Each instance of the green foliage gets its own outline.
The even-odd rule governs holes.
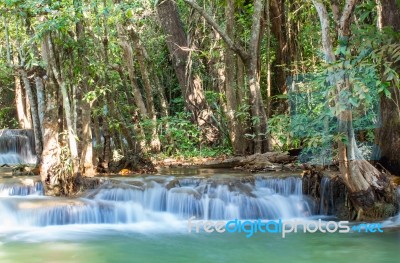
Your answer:
[[[363,135],[359,145],[369,145],[373,143],[374,137],[374,130],[377,126],[379,110],[380,96],[391,96],[390,88],[394,86],[399,88],[399,77],[393,65],[400,60],[400,46],[396,40],[399,36],[388,30],[379,33],[375,25],[366,23],[361,25],[354,25],[352,29],[353,34],[350,39],[339,40],[335,51],[336,61],[328,64],[322,63],[317,67],[313,74],[298,76],[294,79],[289,93],[290,115],[276,115],[269,120],[269,129],[273,139],[278,147],[283,150],[290,148],[303,147],[303,151],[300,157],[300,161],[326,164],[333,160],[329,157],[334,155],[334,146],[339,141],[347,143],[345,135],[338,133],[338,118],[343,111],[352,111],[353,125],[355,132]],[[356,11],[362,20],[371,19],[373,11],[371,5],[363,4]]]
[[[202,86],[206,100],[213,113],[213,119],[221,135],[216,146],[207,146],[199,128],[193,122],[192,116],[185,109],[185,99],[175,73],[171,55],[166,44],[166,37],[158,20],[154,0],[132,1],[82,1],[82,16],[77,9],[77,1],[5,0],[0,5],[5,24],[9,25],[12,58],[17,57],[18,63],[25,67],[33,85],[35,69],[45,74],[47,68],[41,55],[43,38],[46,34],[51,37],[71,101],[82,86],[82,80],[87,80],[89,86],[82,99],[91,104],[92,118],[101,124],[107,123],[112,135],[125,132],[120,141],[122,145],[130,135],[149,144],[155,124],[160,137],[163,151],[167,156],[213,156],[231,153],[228,123],[224,105],[226,98],[224,91],[224,42],[199,14],[182,1],[176,2],[189,44],[190,61],[179,61],[189,68],[187,77],[196,78]],[[278,20],[271,11],[271,25],[264,20],[259,52],[260,68],[259,75],[263,101],[267,99],[267,87],[271,87],[272,98],[268,98],[269,110],[268,132],[276,149],[304,148],[303,160],[310,160],[316,156],[332,154],[336,142],[344,139],[343,134],[338,134],[337,117],[345,110],[352,110],[355,130],[366,143],[372,143],[377,122],[380,96],[391,97],[393,87],[399,87],[399,77],[394,65],[400,63],[399,35],[387,28],[381,33],[376,26],[377,11],[375,0],[362,1],[357,4],[350,39],[334,40],[336,63],[324,64],[320,50],[320,27],[317,13],[311,1],[283,1],[282,28],[287,39],[279,39],[275,26]],[[145,60],[153,92],[157,122],[138,115],[131,84],[120,40],[124,37],[135,49],[129,36],[129,29],[135,29],[145,50]],[[13,92],[15,68],[7,63],[6,52],[5,30],[0,30],[0,121],[1,127],[16,127]],[[235,0],[235,27],[233,39],[248,51],[253,15],[253,1]],[[198,0],[197,2],[222,28],[226,27],[225,7],[226,1],[214,1]],[[235,116],[243,126],[251,126],[260,123],[260,116],[252,116],[247,97],[238,103]],[[143,76],[135,55],[132,64],[136,72],[134,77],[146,104],[148,100],[144,91]],[[282,67],[288,76],[294,76],[293,85],[288,81],[288,94],[281,94],[283,84],[276,81],[279,72],[274,71]],[[159,89],[164,89],[170,116],[161,118],[161,103]],[[84,45],[77,38],[77,21],[82,21],[85,30]],[[350,81],[349,89],[337,91],[337,86],[343,80]],[[252,139],[256,137],[250,127],[244,127],[246,138]],[[82,53],[88,62],[85,69],[81,61]],[[249,96],[246,83],[243,87],[230,87],[245,89],[244,96]],[[278,56],[283,54],[291,57],[278,60]],[[32,28],[32,37],[28,29],[29,22]],[[336,26],[331,22],[331,34]],[[143,129],[143,134],[136,134],[139,129]],[[279,65],[288,61],[291,65]],[[237,65],[231,65],[236,73]],[[324,1],[330,12],[328,1]],[[124,30],[116,30],[120,25]]]
[[[15,108],[13,107],[3,107],[1,108],[0,109],[0,129],[6,128],[9,129],[13,129],[18,128],[18,123],[16,119],[12,116],[15,116]]]
[[[167,155],[183,154],[195,151],[195,150],[200,144],[201,138],[201,134],[199,128],[190,121],[190,114],[183,112],[176,115],[177,116],[166,117],[161,119],[161,125],[166,128],[160,133],[160,137],[164,150]]]
[[[191,116],[188,112],[181,112],[173,116],[161,118],[159,124],[159,131],[161,143],[163,147],[162,151],[167,156],[173,156],[194,157],[198,156],[205,157],[210,157],[222,155],[231,154],[231,148],[224,146],[211,147],[202,144],[203,141],[201,131],[198,126],[194,125],[190,120]]]
[[[284,114],[285,115],[276,115],[268,119],[268,126],[271,139],[273,142],[274,146],[281,150],[285,151],[286,150],[292,148],[291,141],[290,133],[287,132],[289,127],[290,127],[290,118],[288,115]]]

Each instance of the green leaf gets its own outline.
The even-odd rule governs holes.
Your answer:
[[[383,90],[387,98],[391,98],[391,94],[389,90],[385,88],[384,90]]]

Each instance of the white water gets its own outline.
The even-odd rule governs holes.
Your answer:
[[[90,193],[85,198],[71,199],[40,197],[42,189],[40,183],[24,186],[17,184],[0,184],[0,227],[5,228],[36,227],[56,225],[87,224],[106,224],[163,223],[185,220],[193,216],[199,219],[224,220],[239,219],[269,219],[306,217],[312,215],[313,211],[310,200],[305,199],[301,193],[301,179],[292,177],[283,179],[257,177],[254,183],[241,183],[238,178],[219,180],[164,177],[148,177],[133,180],[113,181]]]
[[[27,184],[15,183],[1,183],[0,186],[0,197],[19,196],[38,196],[43,195],[43,188],[41,183],[37,182],[35,183],[32,181]]]
[[[32,130],[9,130],[5,129],[0,131],[0,165],[6,164],[10,165],[23,163],[26,164],[36,163],[36,158],[34,150],[34,138]]]
[[[324,176],[321,180],[320,187],[320,197],[321,197],[319,210],[319,214],[324,215],[329,215],[331,212],[334,206],[333,193],[332,185],[331,184],[331,179],[328,177]]]

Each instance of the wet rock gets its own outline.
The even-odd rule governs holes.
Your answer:
[[[171,189],[170,193],[181,194],[192,195],[197,199],[201,199],[201,194],[194,189],[192,188],[182,187],[180,188],[175,188]]]
[[[317,213],[321,213],[323,209],[327,215],[332,215],[337,217],[340,219],[347,219],[345,220],[353,219],[354,215],[354,208],[351,204],[348,198],[348,192],[342,180],[338,175],[331,174],[315,169],[309,169],[302,172],[303,190],[303,194],[309,196],[314,200],[315,210]],[[321,186],[324,177],[328,181],[328,185]],[[328,189],[323,189],[324,187]]]
[[[234,158],[230,158],[223,160],[213,160],[205,162],[202,166],[203,167],[208,168],[212,168],[212,169],[216,168],[221,169],[226,169],[233,168],[240,165],[243,160],[244,157],[232,157]]]
[[[214,160],[206,162],[201,166],[207,168],[231,168],[247,170],[254,172],[257,171],[264,171],[269,170],[273,171],[282,170],[284,165],[292,162],[296,160],[297,156],[291,156],[286,153],[276,152],[268,152],[263,154],[254,154],[249,156],[239,157],[235,157],[222,160]]]
[[[172,180],[165,185],[165,188],[168,190],[173,189],[171,188],[181,187],[180,183],[178,179],[174,179]]]
[[[116,174],[121,173],[122,175],[135,174],[149,174],[157,172],[157,170],[151,161],[140,154],[134,153],[129,153],[118,161],[112,161],[108,164],[103,161],[99,162],[99,166],[97,168],[97,172],[102,173],[109,173]]]

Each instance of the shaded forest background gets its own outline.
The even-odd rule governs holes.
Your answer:
[[[73,177],[76,173],[91,174],[98,165],[107,170],[109,162],[133,154],[192,157],[198,156],[243,155],[278,150],[302,149],[299,160],[320,165],[337,164],[347,187],[359,195],[352,200],[360,207],[368,207],[386,191],[387,183],[380,169],[399,175],[400,167],[399,67],[400,55],[399,33],[400,27],[399,0],[334,1],[236,0],[160,0],[156,1],[94,0],[65,0],[61,1],[39,0],[3,0],[0,5],[1,24],[0,39],[0,127],[33,129],[42,177],[47,182]],[[379,169],[373,166],[378,161]]]

